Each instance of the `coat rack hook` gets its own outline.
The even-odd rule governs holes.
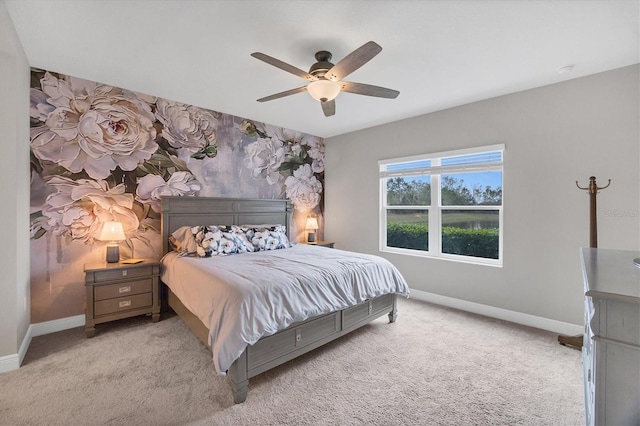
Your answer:
[[[608,179],[608,182],[606,186],[600,187],[597,186],[596,179],[593,175],[589,179],[589,183],[587,187],[581,187],[578,182],[579,181],[576,181],[576,185],[579,189],[584,190],[588,190],[590,195],[591,194],[595,194],[600,190],[605,189],[609,187],[611,183],[611,179]]]

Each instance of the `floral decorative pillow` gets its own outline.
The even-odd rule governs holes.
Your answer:
[[[273,250],[292,247],[286,235],[286,227],[282,225],[254,225],[236,226],[215,225],[207,226],[182,227],[171,235],[170,241],[178,252],[184,255],[194,253],[200,257],[208,257],[267,250]]]
[[[198,226],[190,228],[195,239],[197,247],[197,253],[199,257],[207,257],[225,255],[237,253],[242,253],[248,251],[246,247],[233,228],[229,226]]]
[[[273,250],[287,248],[291,246],[286,234],[286,227],[282,225],[245,225],[239,228],[244,235],[247,241],[251,244],[252,250],[248,251],[256,251]]]
[[[257,251],[251,241],[248,237],[244,229],[241,227],[233,225],[231,228],[235,238],[239,245],[238,249],[239,249],[238,253],[241,253]]]

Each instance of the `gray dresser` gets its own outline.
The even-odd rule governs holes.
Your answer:
[[[640,268],[634,265],[633,259],[640,257],[640,252],[590,248],[581,248],[585,293],[585,332],[582,352],[584,375],[586,425],[640,425]]]

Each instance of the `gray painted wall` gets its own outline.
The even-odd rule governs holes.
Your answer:
[[[601,187],[611,178],[611,187],[598,194],[599,247],[640,251],[640,232],[639,67],[636,65],[470,104],[327,139],[325,162],[326,166],[325,239],[335,241],[338,248],[382,255],[399,268],[413,289],[573,324],[583,324],[583,295],[579,247],[589,245],[589,195],[576,187],[576,180],[584,187],[593,174]],[[378,252],[379,199],[378,160],[434,152],[488,145],[504,142],[504,267],[499,268]],[[388,101],[374,101],[385,109]]]
[[[0,281],[0,358],[17,354],[29,327],[30,317],[29,281],[30,277],[29,248],[29,114],[29,81],[30,69],[25,55],[7,11],[4,1],[0,1],[0,144],[2,151],[2,162],[0,168],[0,197],[2,204],[0,211],[0,222],[3,226],[3,240],[0,246],[0,270],[2,274]]]

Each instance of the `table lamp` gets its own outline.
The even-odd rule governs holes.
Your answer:
[[[308,235],[308,242],[315,242],[315,231],[319,228],[317,220],[315,217],[308,217],[306,221],[306,229],[309,230]]]
[[[119,251],[119,241],[125,240],[126,238],[124,233],[122,224],[119,222],[113,221],[104,223],[103,227],[97,239],[101,241],[108,241],[107,247],[106,258],[106,263],[118,263],[120,258]]]

